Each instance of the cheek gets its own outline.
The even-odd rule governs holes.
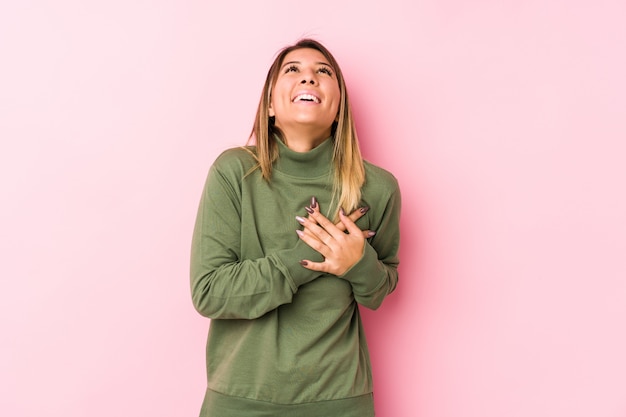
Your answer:
[[[284,89],[279,86],[275,86],[271,94],[270,101],[270,105],[275,108],[277,107],[275,106],[281,106],[286,99],[286,94],[288,95],[289,94],[285,93]]]
[[[338,109],[341,98],[341,93],[338,86],[334,86],[331,91],[333,92],[331,94],[333,98],[333,105],[337,107]]]
[[[339,92],[338,91],[333,102],[333,105],[335,113],[338,113],[341,101],[341,96]]]

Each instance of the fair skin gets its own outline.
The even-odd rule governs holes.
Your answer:
[[[305,268],[340,276],[346,273],[362,256],[366,238],[373,236],[375,233],[367,230],[362,232],[354,222],[367,212],[367,208],[357,209],[348,216],[341,210],[339,214],[340,220],[336,225],[323,215],[322,215],[317,204],[315,208],[307,207],[308,218],[297,217],[298,222],[303,225],[304,230],[297,230],[298,236],[311,247],[324,256],[324,262],[313,262],[309,260],[302,260],[301,263]]]
[[[275,117],[275,125],[282,131],[286,146],[297,152],[306,152],[316,147],[331,135],[332,125],[337,117],[341,94],[335,72],[322,53],[313,49],[303,48],[292,51],[285,56],[277,79],[272,89],[269,115]],[[354,222],[366,213],[367,209],[357,209],[348,216],[341,211],[338,223],[334,223],[320,213],[319,204],[313,199],[310,207],[305,208],[309,214],[308,218],[296,217],[304,229],[296,231],[301,239],[324,257],[324,262],[300,261],[304,268],[340,276],[347,272],[362,256],[366,238],[373,236],[373,232],[360,230]]]
[[[313,49],[303,48],[292,51],[286,55],[281,65],[278,77],[275,82],[272,89],[269,111],[270,116],[275,116],[275,124],[282,132],[287,146],[298,152],[306,152],[316,147],[331,135],[331,126],[337,116],[341,95],[335,72],[322,53]]]

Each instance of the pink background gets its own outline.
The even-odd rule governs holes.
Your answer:
[[[187,284],[190,237],[201,188],[209,165],[221,150],[246,142],[267,68],[278,49],[303,35],[314,36],[331,47],[347,76],[366,158],[396,173],[404,196],[400,286],[378,311],[364,313],[373,357],[379,417],[525,417],[529,416],[626,417],[626,61],[626,4],[622,1],[447,1],[419,0],[290,2],[273,0],[255,2],[34,0],[1,2],[0,9],[0,219],[0,297],[0,416],[196,416],[204,390],[204,343],[208,322],[193,311]]]

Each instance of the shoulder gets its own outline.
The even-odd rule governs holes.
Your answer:
[[[382,168],[367,161],[364,161],[365,175],[365,182],[364,187],[371,192],[381,193],[389,195],[390,194],[399,193],[399,188],[398,181],[392,173]]]
[[[253,167],[257,164],[255,157],[256,153],[256,147],[250,146],[238,147],[228,149],[222,152],[215,160],[211,169],[224,173],[236,173],[245,174]]]

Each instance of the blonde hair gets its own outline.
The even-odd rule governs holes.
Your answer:
[[[273,85],[278,77],[280,68],[286,55],[294,50],[308,48],[316,50],[323,54],[333,68],[338,81],[340,92],[340,102],[338,110],[337,121],[333,123],[331,131],[334,138],[333,158],[334,174],[331,207],[336,203],[335,220],[340,207],[348,214],[358,207],[361,197],[361,188],[365,181],[365,171],[363,161],[359,147],[355,124],[353,119],[345,81],[339,65],[331,53],[320,43],[312,39],[302,39],[293,45],[283,48],[278,54],[270,68],[267,75],[260,100],[249,142],[254,138],[256,142],[256,153],[252,153],[258,164],[254,169],[260,169],[264,179],[270,181],[273,162],[278,158],[278,148],[275,142],[275,135],[284,141],[283,133],[274,124],[274,118],[269,116],[269,110]]]

